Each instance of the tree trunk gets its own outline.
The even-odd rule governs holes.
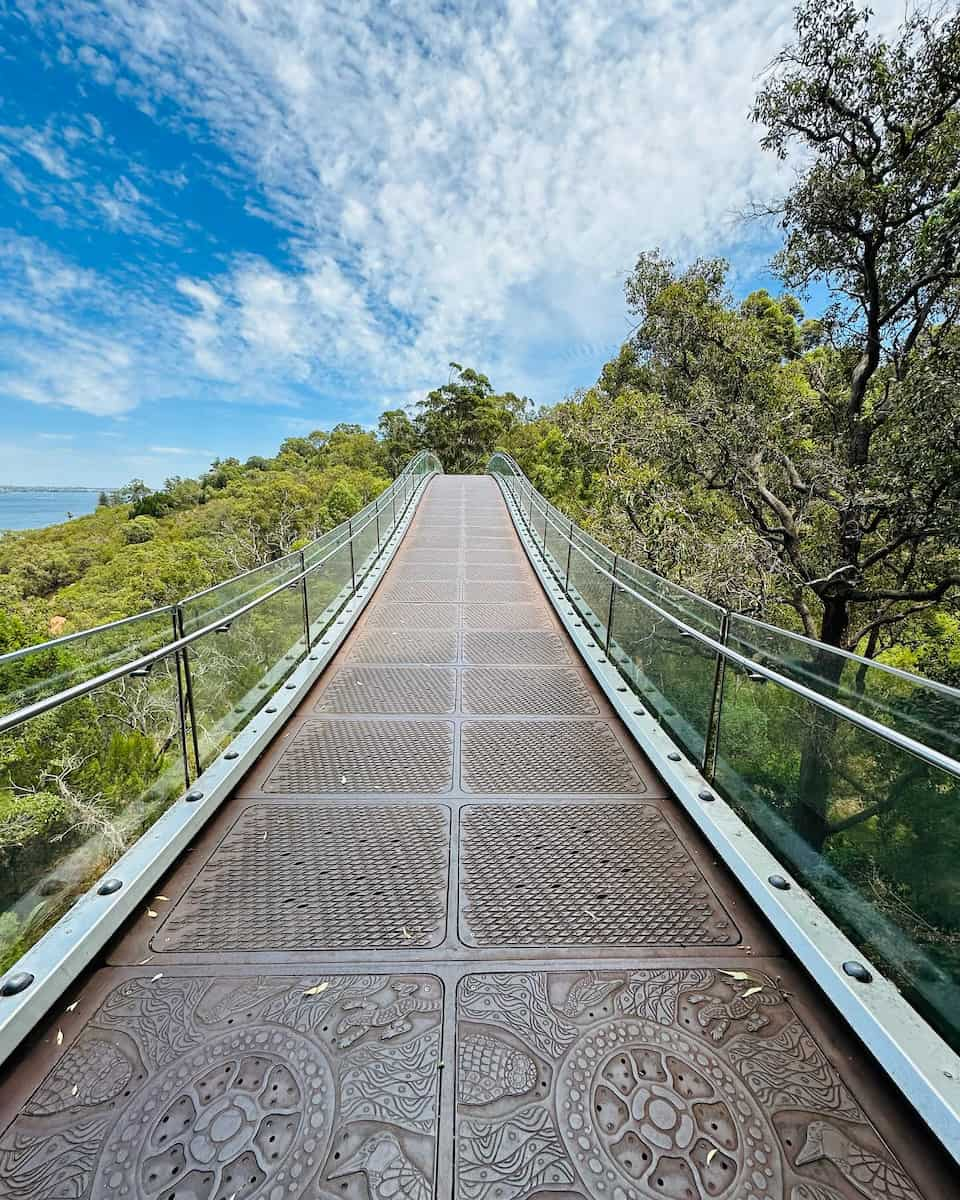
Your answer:
[[[838,719],[830,713],[818,708],[811,703],[802,702],[813,724],[804,736],[796,794],[791,807],[791,824],[813,850],[820,851],[826,841],[829,827],[828,812],[832,783],[831,750]],[[810,670],[819,678],[818,690],[835,699],[845,660],[826,647],[841,647],[849,626],[849,611],[845,600],[830,599],[825,602],[820,639],[825,645],[813,652]]]

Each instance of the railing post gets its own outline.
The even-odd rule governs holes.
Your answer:
[[[617,571],[618,555],[614,554],[611,574],[615,577],[611,581],[611,587],[606,626],[605,653],[609,656],[615,596],[617,591],[617,586],[615,580]]]
[[[194,752],[196,774],[200,774],[202,770],[199,748],[199,742],[196,717],[188,648],[183,646],[182,653],[182,658],[186,691],[187,709],[190,719],[191,739]],[[175,628],[178,632],[177,637],[182,638],[185,634],[182,605],[176,604],[174,611]]]
[[[176,674],[178,710],[179,736],[186,788],[189,789],[191,782],[187,745],[185,703],[184,686],[182,672],[181,655],[178,651],[174,656],[174,666]],[[178,639],[178,633],[176,608],[172,608],[171,612],[173,635],[174,642]]]
[[[543,553],[544,559],[546,562],[547,552],[547,545],[548,515],[547,507],[545,501],[544,514],[543,547]]]
[[[396,503],[396,494],[397,490],[395,487],[391,495],[392,507],[393,523],[392,532],[396,531],[397,524]]]
[[[348,535],[350,555],[351,575],[353,593],[356,593],[356,585],[355,562],[352,521],[352,517],[348,521]]]
[[[574,522],[570,519],[568,534],[568,547],[566,561],[566,565],[564,581],[564,593],[569,594],[569,581],[573,538]]]
[[[375,508],[376,533],[377,537],[377,547],[379,552],[381,545],[381,531],[380,524],[379,501],[378,497]]]
[[[701,769],[705,777],[712,783],[715,777],[719,738],[720,713],[725,673],[725,656],[718,653],[715,669],[708,724]],[[724,609],[719,634],[719,640],[723,646],[727,645],[730,612]]]
[[[302,603],[305,638],[305,644],[306,652],[309,652],[311,645],[311,631],[309,613],[307,586],[307,582],[305,574],[306,568],[304,551],[302,549],[299,554],[301,574],[304,576],[301,580],[302,596]]]

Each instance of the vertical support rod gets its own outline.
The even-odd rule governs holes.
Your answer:
[[[545,561],[547,556],[547,544],[548,516],[548,512],[545,501],[544,514],[543,547],[543,554]]]
[[[396,531],[397,522],[396,503],[396,487],[392,494],[392,504],[393,526],[392,532]]]
[[[301,579],[302,599],[302,604],[305,638],[305,652],[308,653],[311,648],[311,632],[307,588],[307,581],[305,576]],[[301,575],[305,572],[306,568],[304,551],[302,549],[299,554],[300,566]]]
[[[618,589],[614,580],[611,580],[611,590],[607,616],[605,646],[604,644],[605,653],[609,656],[615,596]],[[614,555],[611,574],[616,578],[618,560],[618,556]]]
[[[719,728],[725,672],[725,657],[718,653],[715,669],[708,724],[701,769],[705,777],[712,783],[715,777],[719,738]],[[727,644],[730,612],[724,610],[718,639],[725,647]]]
[[[189,789],[191,781],[186,733],[185,698],[182,671],[181,652],[177,652],[174,656],[174,667],[176,672],[179,731],[181,754],[184,771],[185,787]],[[171,610],[173,637],[175,642],[178,638],[178,633],[176,609]]]
[[[199,751],[199,743],[193,691],[188,648],[184,647],[182,651],[182,657],[186,689],[187,707],[190,719],[191,737],[194,753],[196,774],[201,774],[202,768]],[[182,606],[178,603],[175,608],[175,621],[179,639],[185,636],[185,631]]]
[[[348,532],[352,587],[353,592],[356,593],[356,583],[355,560],[353,535],[352,518],[348,519]]]
[[[564,582],[564,593],[569,595],[569,583],[571,559],[573,540],[574,521],[570,520],[567,538],[568,544]]]
[[[380,550],[381,544],[381,531],[380,522],[379,499],[376,503],[375,512],[377,543],[378,552]]]

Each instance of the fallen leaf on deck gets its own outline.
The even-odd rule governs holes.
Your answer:
[[[152,977],[151,982],[155,982],[163,978],[163,973],[159,973]]]
[[[741,971],[722,970],[721,973],[739,981],[744,981],[755,980],[757,977],[749,973]]]
[[[742,994],[744,998],[763,990],[760,985],[746,989]]]
[[[63,1044],[64,1038],[64,1034],[61,1027],[58,1031],[56,1037],[56,1043],[58,1047]]]
[[[148,917],[152,918],[156,918],[159,914],[155,910],[148,908],[147,913]]]
[[[166,902],[170,899],[164,895],[158,895],[154,897],[154,901]]]
[[[75,1084],[72,1089],[71,1095],[76,1096],[79,1091],[79,1085]]]
[[[718,1151],[716,1147],[713,1147],[709,1152],[706,1159],[706,1164],[709,1166]]]
[[[67,1007],[65,1011],[70,1012],[74,1011],[78,1007],[78,1002],[75,1002]]]
[[[302,993],[306,996],[318,995],[324,991],[329,987],[329,981],[324,981],[306,990]]]

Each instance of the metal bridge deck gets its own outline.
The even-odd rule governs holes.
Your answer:
[[[433,481],[393,564],[356,629],[292,721],[158,890],[157,896],[45,1026],[4,1079],[0,1118],[0,1197],[164,1200],[349,1200],[637,1200],[654,1196],[680,1200],[942,1200],[960,1194],[939,1152],[816,995],[619,725],[547,604],[492,479],[441,477]]]

